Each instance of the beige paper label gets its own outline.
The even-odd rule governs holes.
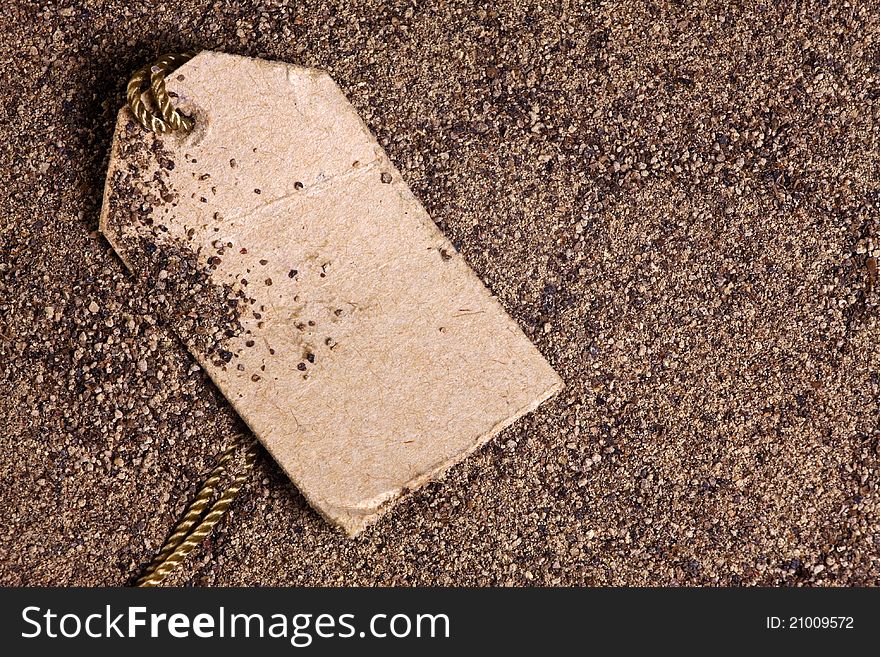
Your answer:
[[[123,108],[116,126],[100,228],[132,272],[141,276],[194,356],[315,509],[354,536],[402,494],[431,480],[561,388],[561,380],[437,228],[337,86],[326,73],[296,66],[204,51],[167,78],[181,110],[197,119],[193,133],[157,135],[147,132]]]

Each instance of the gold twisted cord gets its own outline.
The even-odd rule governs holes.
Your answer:
[[[205,481],[196,498],[186,510],[183,517],[178,523],[158,554],[154,558],[145,571],[142,578],[152,573],[174,550],[186,537],[194,525],[198,522],[214,495],[217,485],[225,472],[226,466],[232,459],[239,446],[239,436],[235,436],[232,444],[224,453]]]
[[[195,499],[188,507],[161,549],[134,584],[140,587],[158,586],[180,563],[188,554],[208,536],[216,524],[222,519],[252,470],[258,449],[257,441],[243,434],[238,434],[220,458],[201,487]],[[145,129],[159,133],[181,130],[188,131],[193,127],[193,120],[181,114],[172,105],[170,96],[165,88],[165,77],[173,70],[193,57],[195,52],[164,55],[151,65],[143,67],[134,74],[127,85],[127,102],[135,117]],[[243,467],[216,501],[208,508],[230,463],[241,448],[244,452]],[[159,111],[160,117],[152,112],[143,101],[143,85],[148,82],[151,93],[151,97]]]
[[[130,108],[138,122],[147,130],[159,133],[164,133],[169,131],[169,126],[161,119],[153,114],[146,106],[141,97],[143,83],[148,80],[149,72],[149,67],[144,67],[136,72],[129,81],[127,88],[127,101]]]
[[[164,55],[152,65],[150,82],[152,93],[164,121],[173,130],[191,131],[193,125],[193,120],[179,113],[172,105],[170,97],[166,90],[165,79],[166,75],[193,57],[196,52],[186,52],[177,54],[171,53]]]
[[[254,439],[239,433],[211,472],[194,500],[190,505],[159,552],[146,569],[144,573],[134,584],[139,587],[150,587],[159,585],[179,564],[188,554],[208,536],[216,524],[220,521],[239,492],[251,471],[258,451],[258,444]],[[229,463],[240,448],[244,450],[244,466],[204,516],[202,516],[216,490],[217,486]]]
[[[146,66],[138,70],[129,81],[126,90],[127,102],[135,117],[145,129],[161,134],[176,130],[191,131],[193,124],[192,120],[182,115],[172,107],[170,98],[165,88],[165,76],[173,70],[193,57],[196,52],[187,52],[178,54],[167,54],[158,59],[154,64]],[[143,86],[148,83],[151,92],[150,96],[158,107],[161,117],[152,112],[143,100]]]

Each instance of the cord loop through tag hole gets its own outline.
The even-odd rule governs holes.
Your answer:
[[[167,91],[165,83],[166,76],[181,65],[193,58],[198,53],[191,51],[182,53],[169,53],[162,56],[152,63],[138,70],[129,81],[127,87],[127,103],[138,122],[147,130],[161,134],[172,132],[191,132],[194,126],[194,119],[179,112],[173,105],[171,96]],[[149,84],[145,94],[157,111],[150,109],[144,101],[144,84]]]

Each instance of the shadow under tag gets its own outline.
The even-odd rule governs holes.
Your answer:
[[[182,112],[196,119],[192,133],[156,135],[141,128],[127,107],[120,112],[114,137],[100,223],[102,231],[131,271],[145,280],[152,298],[213,381],[315,509],[354,536],[405,493],[433,479],[563,387],[561,380],[434,224],[330,76],[304,67],[204,51],[168,77],[167,85]]]

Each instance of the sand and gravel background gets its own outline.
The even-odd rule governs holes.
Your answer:
[[[880,365],[877,264],[880,248],[880,14],[866,2],[652,2],[194,2],[4,2],[0,56],[3,68],[0,186],[0,584],[118,585],[130,582],[153,555],[240,420],[141,295],[96,228],[110,136],[128,75],[161,52],[207,48],[316,66],[331,72],[435,220],[567,382],[566,390],[446,476],[408,499],[356,541],[346,539],[322,521],[265,455],[228,519],[170,580],[177,585],[871,585],[880,583]]]

